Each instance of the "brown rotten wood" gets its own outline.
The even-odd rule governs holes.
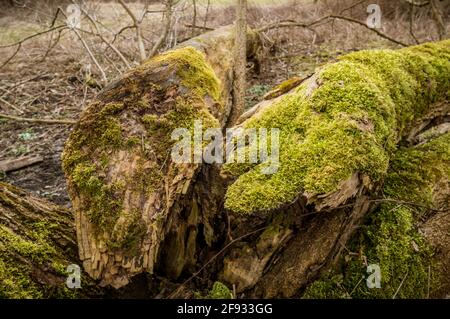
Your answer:
[[[100,279],[102,285],[111,285],[118,288],[127,284],[133,276],[143,272],[154,273],[176,280],[183,272],[193,272],[198,261],[204,260],[210,247],[221,237],[222,206],[225,184],[216,165],[205,166],[198,163],[180,164],[173,162],[170,156],[170,131],[186,122],[185,117],[198,110],[223,129],[231,109],[230,99],[233,82],[233,53],[234,39],[233,26],[227,26],[202,35],[185,42],[167,53],[149,60],[106,88],[82,115],[67,143],[63,158],[69,189],[75,212],[80,257],[87,272],[95,279]],[[110,123],[120,126],[120,139],[129,143],[120,143],[119,149],[111,143],[116,137],[103,135],[109,129],[101,126]],[[249,52],[254,52],[258,36],[249,32]],[[163,126],[175,120],[174,127],[168,130]],[[184,114],[179,119],[175,118],[180,112]],[[100,139],[107,146],[97,144]],[[183,77],[184,72],[188,72],[189,78]]]

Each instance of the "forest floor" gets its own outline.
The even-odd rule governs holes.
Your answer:
[[[95,83],[86,81],[85,66],[89,58],[82,48],[74,52],[73,38],[69,35],[62,39],[52,52],[42,61],[42,57],[48,45],[48,40],[38,40],[24,47],[14,59],[0,70],[0,109],[2,113],[31,118],[53,118],[76,119],[82,111],[102,89]],[[40,155],[45,159],[41,163],[9,173],[0,173],[0,180],[23,188],[59,204],[70,206],[64,175],[61,168],[61,155],[66,140],[71,130],[70,125],[53,125],[18,122],[0,119],[0,161],[27,155]],[[297,40],[305,33],[274,33],[269,35],[274,42],[268,45],[259,74],[255,73],[251,65],[249,66],[247,96],[247,108],[260,101],[266,92],[272,87],[294,76],[303,76],[312,72],[315,68],[348,52],[368,48],[380,48],[393,47],[388,41],[381,41],[368,32],[360,34],[357,43],[349,40],[349,35],[328,41],[325,35],[313,40],[309,34],[301,41]],[[40,15],[34,12],[25,17],[22,11],[4,10],[0,17],[0,45],[17,41],[41,28]],[[232,21],[229,8],[223,3],[217,8],[212,8],[228,15],[228,22]],[[213,27],[227,24],[226,18],[221,18],[207,23]],[[108,76],[112,77],[119,76],[110,66]],[[123,13],[119,19],[129,19]],[[0,54],[1,60],[8,55]]]

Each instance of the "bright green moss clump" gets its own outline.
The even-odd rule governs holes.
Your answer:
[[[229,288],[224,284],[218,281],[216,281],[213,285],[212,289],[208,292],[206,296],[202,296],[201,294],[197,293],[195,295],[196,299],[232,299],[233,295]]]
[[[303,298],[392,298],[398,290],[396,298],[425,298],[433,289],[438,284],[439,278],[433,270],[432,252],[417,229],[419,219],[432,205],[433,192],[440,191],[434,187],[441,180],[450,178],[450,134],[448,133],[435,140],[415,148],[400,149],[393,159],[389,173],[385,181],[384,194],[386,198],[399,200],[418,204],[383,203],[376,211],[371,214],[348,248],[359,255],[346,255],[342,261],[342,269],[336,269],[330,274],[311,284],[304,293]],[[381,271],[381,289],[368,289],[365,280],[368,276],[366,269],[366,264],[379,264]]]
[[[260,170],[264,163],[254,166],[231,164],[225,166],[225,170],[240,177],[227,190],[225,206],[230,210],[241,213],[275,209],[295,199],[299,192],[322,194],[336,190],[340,181],[348,179],[357,171],[364,173],[375,183],[380,182],[385,178],[391,156],[396,150],[397,144],[406,128],[425,111],[430,103],[445,99],[450,87],[450,40],[398,50],[363,51],[343,56],[338,63],[331,64],[318,71],[316,79],[310,79],[259,115],[252,118],[245,123],[246,128],[280,128],[280,166],[278,172],[272,175],[263,175]],[[242,174],[243,166],[247,171]]]
[[[219,102],[221,94],[221,86],[219,81],[210,65],[205,62],[205,56],[193,47],[187,47],[181,49],[170,51],[155,57],[148,63],[160,63],[175,64],[177,67],[177,75],[181,78],[182,83],[185,87],[194,91],[196,95],[203,97],[208,94],[211,97],[217,102]]]

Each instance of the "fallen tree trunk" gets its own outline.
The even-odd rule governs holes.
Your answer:
[[[235,174],[239,177],[227,190],[225,207],[242,214],[252,214],[256,211],[266,212],[269,221],[272,212],[292,209],[293,203],[299,202],[296,214],[304,221],[290,227],[298,229],[293,239],[283,244],[286,248],[276,258],[276,263],[267,261],[264,272],[252,272],[245,259],[252,260],[251,251],[258,251],[254,243],[238,252],[233,252],[234,258],[226,258],[222,280],[234,283],[244,291],[254,285],[242,283],[257,283],[254,294],[260,297],[292,297],[339,261],[348,241],[369,212],[375,209],[383,192],[381,188],[388,174],[392,155],[399,145],[405,143],[419,123],[429,123],[421,128],[436,126],[449,117],[448,103],[437,102],[447,99],[449,83],[449,41],[438,44],[431,44],[395,51],[365,51],[343,57],[340,62],[327,66],[286,94],[271,101],[265,101],[243,116],[247,118],[240,126],[248,128],[269,127],[280,127],[280,168],[276,174],[266,175],[261,173],[262,164],[251,167],[237,164],[225,165],[227,173]],[[436,68],[436,73],[427,70],[428,66]],[[237,265],[241,267],[228,267],[227,263]]]
[[[0,183],[0,298],[52,298],[97,297],[103,293],[83,271],[80,289],[69,289],[66,285],[67,278],[71,274],[66,272],[68,265],[81,265],[78,255],[72,212],[66,209],[30,195],[22,190],[4,183]]]
[[[63,166],[67,176],[69,189],[75,211],[80,257],[86,270],[92,277],[101,279],[103,285],[112,285],[117,288],[126,285],[131,277],[142,272],[154,273],[156,269],[165,276],[175,279],[194,266],[203,247],[198,248],[198,241],[208,248],[222,235],[216,231],[216,223],[220,224],[223,192],[217,170],[213,167],[202,167],[199,160],[176,164],[171,157],[172,133],[177,127],[190,131],[194,129],[194,120],[202,121],[202,132],[208,128],[223,128],[230,111],[229,101],[233,78],[232,71],[233,28],[228,26],[192,39],[173,50],[151,59],[106,88],[82,115],[67,143],[63,156]],[[257,37],[249,31],[249,55],[253,52]]]
[[[269,176],[261,171],[269,164],[261,158],[254,164],[209,165],[196,160],[181,164],[174,161],[170,153],[173,143],[169,136],[178,128],[195,129],[194,120],[202,120],[202,131],[208,128],[223,128],[230,109],[226,107],[231,86],[230,35],[226,29],[202,37],[148,61],[106,89],[84,113],[67,143],[63,157],[64,166],[75,211],[80,255],[86,271],[104,285],[125,286],[136,273],[149,272],[174,280],[191,273],[211,255],[215,248],[227,242],[227,237],[246,238],[222,257],[218,258],[216,267],[222,280],[237,287],[237,291],[266,297],[293,296],[338,264],[347,243],[369,212],[377,208],[375,199],[383,194],[383,184],[388,175],[391,160],[400,144],[406,143],[415,124],[429,115],[437,103],[446,99],[450,85],[450,42],[446,41],[394,51],[363,51],[346,56],[336,63],[328,65],[283,95],[267,101],[245,115],[241,128],[280,128],[279,170]],[[438,122],[433,116],[424,129]],[[441,120],[448,116],[439,112]]]

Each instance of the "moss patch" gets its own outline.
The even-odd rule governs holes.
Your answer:
[[[432,202],[434,187],[441,178],[450,178],[450,134],[446,134],[428,143],[415,148],[401,149],[394,156],[384,189],[384,195],[390,198],[408,202],[417,203],[417,206],[397,203],[384,203],[371,215],[349,246],[350,251],[358,253],[358,257],[347,255],[342,259],[342,269],[336,270],[311,284],[304,293],[303,298],[332,298],[336,297],[371,298],[391,298],[397,293],[396,298],[424,298],[428,296],[428,290],[432,291],[438,284],[439,278],[435,275],[432,252],[417,229],[419,217],[428,212]],[[381,289],[368,289],[365,280],[368,275],[366,271],[366,264],[379,264],[381,271]]]
[[[213,286],[204,297],[200,293],[196,293],[195,296],[196,299],[232,299],[233,295],[229,288],[224,284],[218,281],[216,281],[213,285]]]
[[[30,231],[23,236],[19,236],[14,233],[4,225],[0,225],[0,298],[26,299],[39,298],[74,298],[78,296],[78,292],[67,288],[64,282],[55,282],[51,285],[40,284],[38,281],[32,279],[34,273],[45,272],[57,276],[63,269],[65,274],[65,268],[68,262],[60,256],[64,255],[52,245],[48,237],[54,225],[44,222],[38,222],[30,226]],[[23,258],[33,261],[32,265],[23,262]]]
[[[259,115],[246,121],[245,128],[280,128],[280,167],[277,173],[265,176],[260,170],[263,163],[255,166],[233,164],[225,165],[225,171],[234,174],[239,178],[227,189],[225,206],[232,211],[243,213],[276,209],[293,200],[301,192],[322,194],[335,191],[340,181],[348,179],[354,172],[359,171],[370,177],[373,182],[380,183],[386,176],[390,160],[405,129],[424,113],[430,103],[445,99],[450,86],[450,40],[403,49],[396,51],[388,50],[362,51],[344,56],[336,63],[328,65],[318,71],[317,78],[307,81]]]

